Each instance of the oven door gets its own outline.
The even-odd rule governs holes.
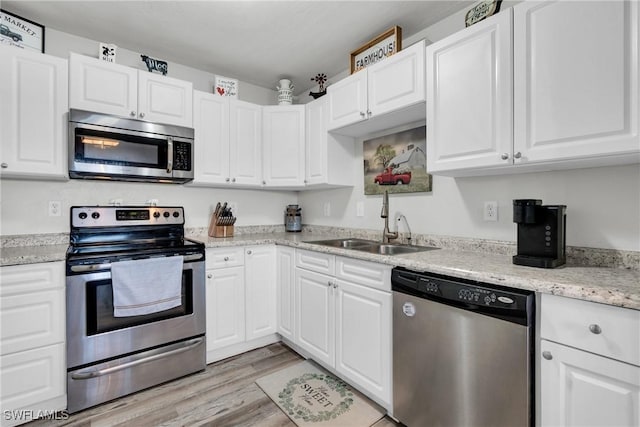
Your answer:
[[[172,309],[146,315],[123,317],[113,317],[113,298],[110,265],[106,264],[74,266],[88,271],[99,270],[67,276],[67,365],[69,369],[144,350],[204,334],[206,326],[205,317],[205,267],[202,255],[185,256],[182,278],[182,304]],[[199,261],[189,261],[189,257],[198,257]]]

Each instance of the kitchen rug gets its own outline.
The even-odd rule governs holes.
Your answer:
[[[256,383],[280,408],[298,427],[315,426],[369,427],[384,416],[384,412],[374,403],[354,390],[340,379],[328,373],[309,361],[304,361],[297,364],[258,379]]]

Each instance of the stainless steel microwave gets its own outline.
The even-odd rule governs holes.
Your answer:
[[[183,183],[193,180],[193,156],[194,130],[191,128],[147,122],[80,110],[71,109],[69,113],[69,174],[70,178]]]

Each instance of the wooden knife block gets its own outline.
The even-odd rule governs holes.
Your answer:
[[[209,228],[209,236],[218,238],[233,237],[234,233],[234,226],[232,225],[224,226],[212,225],[214,226]]]

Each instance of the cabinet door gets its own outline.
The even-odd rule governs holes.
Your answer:
[[[0,383],[2,387],[0,391],[0,399],[3,411],[31,410],[34,414],[43,411],[58,411],[66,408],[66,385],[65,345],[62,343],[54,345],[8,355],[0,356]],[[8,414],[3,412],[2,426],[22,424],[14,419],[5,418]]]
[[[99,59],[73,53],[70,53],[69,72],[70,76],[69,97],[69,106],[72,108],[134,118],[138,116],[138,100],[137,79],[138,71],[130,67],[103,61]]]
[[[335,352],[335,298],[332,277],[297,268],[296,269],[296,327],[296,341],[298,345],[309,353],[313,358],[330,366],[334,366]]]
[[[328,130],[335,129],[364,120],[368,119],[367,96],[367,70],[365,69],[350,76],[328,87],[327,94],[329,107]]]
[[[512,10],[506,10],[502,12],[431,45],[426,48],[427,66],[427,141],[427,171],[432,172],[511,164],[512,140]]]
[[[337,280],[336,333],[336,370],[345,379],[361,387],[385,402],[391,402],[391,321],[391,305],[392,297],[390,292],[385,292],[354,284],[341,280]]]
[[[545,354],[547,358],[541,358],[541,425],[574,427],[583,426],[640,426],[640,367],[620,362],[590,353],[544,340],[541,340],[540,352]]]
[[[251,185],[262,185],[262,160],[261,153],[262,117],[261,106],[237,100],[230,100],[230,174],[232,183]]]
[[[206,338],[207,342],[207,351],[219,349],[230,345],[245,342],[245,303],[244,266],[228,268],[207,270],[207,281],[206,298],[207,314],[206,318],[207,326]]]
[[[63,178],[67,177],[67,127],[68,93],[67,61],[59,58],[9,47],[0,47],[0,129],[1,167],[0,172],[2,177],[46,177]]]
[[[255,246],[246,248],[245,253],[245,281],[246,321],[246,341],[278,332],[277,331],[276,320],[276,300],[277,296],[276,285],[276,270],[275,266],[276,254],[275,246]]]
[[[532,162],[635,153],[640,152],[638,96],[640,91],[639,50],[639,5],[637,1],[580,2],[524,2],[514,7],[514,59],[515,97],[514,101],[515,149],[523,155],[517,162]]]
[[[263,107],[263,175],[266,185],[273,186],[304,186],[305,142],[305,107],[301,105],[293,105],[291,106],[273,106]]]
[[[153,73],[140,71],[138,74],[138,118],[147,121],[171,124],[179,126],[193,127],[193,88],[191,82],[176,79]]]
[[[327,98],[326,96],[305,104],[306,127],[305,128],[306,135],[305,142],[305,182],[307,185],[320,184],[328,182],[327,169],[328,156],[327,143]]]
[[[194,91],[194,133],[195,139],[194,152],[194,184],[216,184],[228,182],[229,178],[229,99],[204,92]]]
[[[284,337],[295,342],[295,249],[284,246],[277,246],[276,249],[277,306],[277,332]]]
[[[425,43],[421,41],[368,68],[368,108],[372,117],[425,101]]]

